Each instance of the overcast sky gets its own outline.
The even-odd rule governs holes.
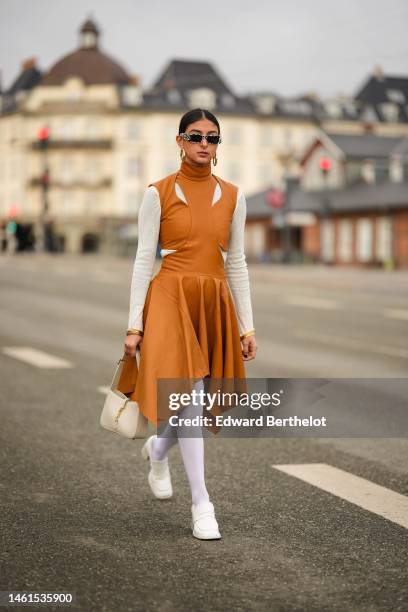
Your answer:
[[[42,70],[48,69],[57,59],[78,47],[78,27],[91,14],[102,31],[101,48],[121,63],[129,72],[140,76],[143,88],[150,86],[170,59],[194,59],[212,62],[237,95],[267,90],[288,96],[313,91],[325,97],[340,93],[353,94],[379,63],[387,74],[408,76],[408,0],[266,0],[244,1],[238,0],[112,0],[0,0],[0,64],[3,86],[8,87],[18,72],[23,59],[35,56]]]

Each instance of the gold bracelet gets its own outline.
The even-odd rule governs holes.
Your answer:
[[[130,328],[126,330],[126,335],[137,334],[143,336],[144,331],[140,330],[134,328]]]
[[[253,329],[249,331],[240,336],[240,338],[241,340],[246,337],[254,334],[255,330],[256,329]]]

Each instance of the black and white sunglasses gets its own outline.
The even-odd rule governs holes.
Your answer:
[[[208,144],[220,144],[222,140],[220,135],[204,135],[197,133],[190,134],[184,133],[180,133],[179,135],[185,140],[196,143],[201,143],[203,138],[205,138]]]

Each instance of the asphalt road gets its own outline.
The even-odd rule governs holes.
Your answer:
[[[408,443],[404,426],[404,384],[408,370],[408,273],[317,268],[250,266],[253,303],[259,348],[257,359],[246,366],[249,378],[342,378],[368,381],[367,393],[372,393],[370,379],[390,379],[378,395],[379,424],[387,425],[384,408],[398,405],[397,437],[295,437],[206,439],[206,479],[223,537],[220,541],[201,542],[191,536],[189,488],[177,447],[169,455],[175,492],[173,499],[162,502],[153,498],[146,480],[147,466],[140,458],[141,441],[125,440],[101,429],[98,422],[104,398],[103,388],[110,384],[116,360],[121,356],[126,325],[132,260],[90,256],[35,256],[22,254],[0,258],[0,370],[1,374],[0,483],[1,514],[0,591],[69,592],[76,594],[76,604],[70,609],[108,611],[260,610],[283,611],[408,611]],[[23,346],[67,361],[69,367],[40,367],[21,358]],[[312,484],[314,465],[328,466],[328,480]],[[302,477],[283,471],[282,466],[300,466]],[[360,419],[370,420],[368,407],[361,402]],[[347,423],[358,413],[346,405]]]

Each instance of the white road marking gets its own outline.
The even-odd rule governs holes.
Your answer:
[[[339,336],[329,335],[304,331],[293,331],[293,335],[299,337],[308,339],[324,343],[324,344],[335,345],[346,348],[372,352],[405,359],[408,358],[408,349],[400,347],[395,347],[388,345],[377,344],[373,345],[365,341],[363,342],[349,338],[344,338]]]
[[[297,306],[329,310],[335,310],[341,308],[338,302],[331,299],[310,297],[304,296],[295,296],[284,296],[283,301],[287,304]]]
[[[408,320],[408,310],[400,309],[386,309],[382,312],[385,317],[404,320]]]
[[[3,347],[2,352],[15,358],[40,368],[54,368],[58,369],[65,368],[69,368],[73,367],[72,362],[31,347],[24,347],[20,346],[18,347]]]
[[[105,395],[109,392],[110,388],[109,386],[100,386],[97,388],[99,392],[105,394]]]
[[[408,529],[408,497],[403,495],[358,476],[324,463],[308,464],[274,465],[272,467],[290,475],[343,499]]]

